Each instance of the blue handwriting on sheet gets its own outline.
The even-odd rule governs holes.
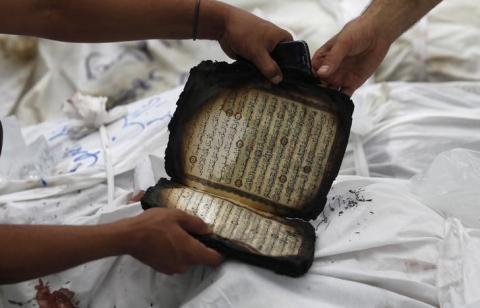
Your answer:
[[[99,155],[101,151],[99,150],[92,152],[83,149],[81,146],[77,145],[70,149],[67,149],[67,155],[68,155],[73,158],[73,162],[77,163],[76,167],[71,170],[70,169],[70,173],[75,171],[81,166],[83,162],[90,162],[89,167],[93,166],[97,163],[98,159],[98,155]]]
[[[52,141],[56,139],[61,137],[68,136],[68,133],[69,129],[65,124],[61,129],[53,133],[48,139],[48,141]]]
[[[159,97],[153,97],[138,109],[130,113],[123,118],[123,128],[132,126],[136,126],[143,130],[148,126],[156,122],[160,122],[168,119],[171,119],[173,115],[170,111],[160,116],[150,118],[143,116],[144,114],[158,108],[164,104],[165,100]]]
[[[109,53],[106,54],[96,51],[91,52],[86,58],[85,63],[87,78],[89,80],[96,80],[113,67],[117,64],[131,60],[136,61],[142,63],[149,63],[153,61],[153,57],[150,51],[146,42],[141,42],[133,46],[126,46],[122,48],[120,52],[118,52],[112,60]]]

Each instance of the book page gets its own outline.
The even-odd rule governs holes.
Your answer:
[[[317,106],[296,101],[261,90],[253,89],[241,89],[234,91],[226,91],[203,107],[187,125],[184,133],[183,146],[185,173],[189,180],[200,182],[204,185],[219,184],[254,200],[267,200],[287,207],[296,208],[313,199],[319,188],[336,134],[337,120],[335,115],[321,109]]]
[[[197,216],[207,223],[212,225],[214,234],[227,240],[234,241],[251,251],[259,254],[276,257],[297,255],[302,245],[303,238],[295,228],[271,218],[266,217],[246,208],[237,205],[231,202],[202,192],[196,191],[186,187],[174,188],[159,188],[157,202],[169,208],[176,208]]]

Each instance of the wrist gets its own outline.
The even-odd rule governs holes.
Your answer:
[[[133,235],[137,233],[134,229],[134,225],[129,221],[133,219],[124,219],[113,223],[103,224],[96,226],[98,239],[103,239],[104,243],[102,245],[104,249],[102,257],[118,256],[123,255],[129,255],[133,249],[133,247],[136,242]]]
[[[230,11],[232,7],[224,3],[213,0],[201,0],[199,10],[199,18],[197,26],[198,39],[203,39],[220,40],[223,35],[225,31],[226,25]]]
[[[442,0],[401,1],[395,0],[373,0],[369,7],[367,9],[362,15],[363,18],[375,28],[379,37],[391,44],[407,30],[419,20],[436,5]]]
[[[118,255],[126,255],[135,256],[138,250],[141,245],[145,240],[146,233],[144,232],[145,228],[138,221],[137,217],[133,217],[124,219],[112,224],[113,225],[112,232],[115,233],[116,243],[116,248],[118,252]]]
[[[391,45],[398,37],[402,33],[391,28],[390,22],[382,17],[377,15],[376,12],[367,12],[362,15],[358,17],[358,22],[360,23],[361,27],[365,33],[370,33],[371,37],[375,38],[377,42],[383,43],[387,45]]]

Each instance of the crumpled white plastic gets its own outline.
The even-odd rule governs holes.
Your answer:
[[[68,133],[71,138],[75,139],[79,139],[91,132],[100,128],[100,126],[112,123],[127,114],[127,108],[124,106],[118,106],[110,110],[107,110],[107,97],[99,97],[87,95],[77,92],[62,105],[62,110],[68,118],[73,119]]]
[[[3,143],[0,164],[0,192],[5,184],[12,180],[18,180],[37,181],[42,182],[43,178],[50,176],[53,172],[55,165],[55,158],[50,149],[45,138],[41,135],[31,143],[27,145],[22,133],[20,126],[14,116],[1,119],[3,130]]]
[[[477,307],[480,302],[480,295],[478,291],[480,284],[480,261],[477,257],[480,253],[480,152],[463,149],[456,149],[439,154],[426,170],[411,179],[410,188],[420,201],[434,210],[445,219],[444,239],[439,247],[440,251],[438,264],[437,283],[439,300],[443,307]]]
[[[127,115],[105,126],[105,130],[109,138],[110,155],[109,156],[110,164],[106,163],[103,149],[105,144],[102,140],[100,132],[94,131],[78,140],[74,140],[69,137],[69,131],[75,124],[74,120],[66,119],[55,122],[51,121],[22,129],[28,144],[42,136],[46,139],[51,152],[56,159],[52,175],[43,178],[44,182],[22,179],[5,181],[0,188],[0,203],[9,200],[27,200],[41,196],[45,198],[49,196],[81,189],[103,182],[107,177],[108,165],[111,164],[113,175],[118,175],[133,169],[142,158],[149,154],[162,154],[168,141],[168,131],[167,126],[173,114],[181,88],[177,88],[155,96],[151,97],[126,106],[128,110]]]
[[[473,151],[465,149],[457,149],[443,153],[437,156],[429,168],[412,179],[412,190],[419,196],[423,203],[428,205],[442,215],[448,217],[455,217],[461,220],[465,226],[470,227],[480,228],[480,192],[479,188],[480,178],[480,152]]]
[[[425,169],[439,153],[456,148],[467,148],[480,151],[480,82],[420,83],[390,82],[366,86],[356,92],[353,98],[355,108],[350,141],[341,169],[341,174],[356,174],[366,176],[402,178],[407,179]]]
[[[480,251],[480,229],[476,228],[466,228],[460,219],[450,217],[446,219],[444,239],[439,247],[440,251],[438,263],[437,284],[437,294],[442,308],[470,308],[479,307],[480,303],[480,295],[478,292],[480,285],[480,278],[478,274],[480,271],[480,262],[478,258]],[[462,204],[461,198],[458,203]]]

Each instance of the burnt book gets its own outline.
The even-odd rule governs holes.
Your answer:
[[[349,137],[353,104],[349,98],[340,92],[322,87],[313,76],[296,70],[284,70],[284,81],[278,85],[271,84],[251,65],[242,61],[231,64],[206,61],[191,70],[189,79],[177,103],[177,109],[169,125],[170,135],[165,158],[166,170],[171,179],[161,179],[156,186],[149,188],[142,200],[143,209],[155,207],[176,208],[197,216],[213,227],[212,235],[197,237],[200,241],[225,255],[290,276],[300,276],[307,272],[313,261],[315,242],[315,230],[308,221],[317,217],[324,207],[327,194],[339,170]]]

